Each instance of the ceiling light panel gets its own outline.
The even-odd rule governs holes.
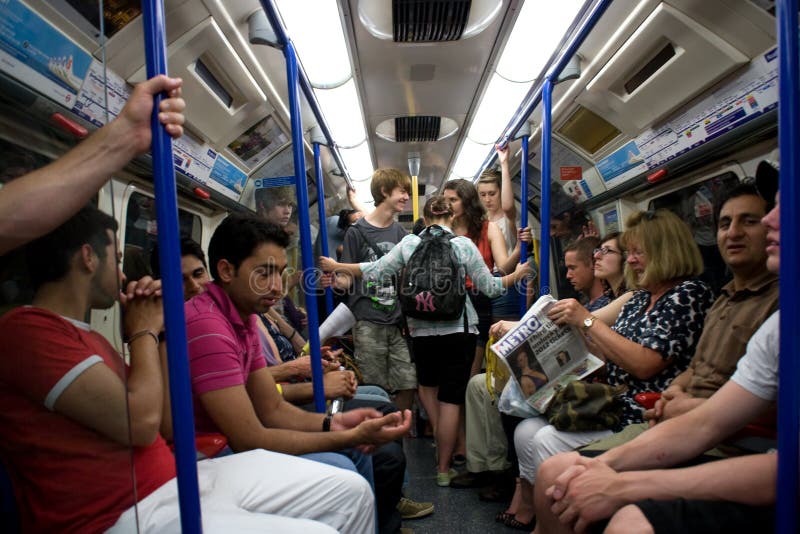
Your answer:
[[[366,131],[354,79],[352,78],[342,85],[333,89],[315,89],[315,94],[322,110],[334,141],[341,147],[352,147],[358,145],[366,139]]]
[[[341,26],[339,11],[335,0],[277,0],[277,6],[311,85],[318,88],[331,88],[342,84],[353,75],[343,30]]]
[[[374,167],[368,144],[366,141],[355,147],[344,149],[340,148],[340,154],[349,174],[353,181],[357,182],[362,181],[369,181],[373,172]]]
[[[521,83],[512,82],[495,73],[482,99],[468,132],[469,139],[482,144],[492,144],[497,141],[531,87],[531,82]]]
[[[468,138],[464,140],[452,170],[452,173],[461,178],[472,179],[483,162],[487,154],[491,148],[491,144],[480,144]]]
[[[560,0],[556,2],[541,2],[525,1],[501,56],[496,72],[507,79],[518,82],[533,81],[541,72],[584,4],[584,0]]]

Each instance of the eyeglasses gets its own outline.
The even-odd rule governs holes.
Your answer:
[[[593,255],[599,255],[597,254],[604,256],[610,254],[618,254],[622,255],[623,253],[620,251],[615,250],[610,248],[606,246],[602,247],[593,249]]]
[[[647,254],[643,251],[637,250],[629,250],[624,253],[625,258],[633,257],[639,259],[643,258]]]

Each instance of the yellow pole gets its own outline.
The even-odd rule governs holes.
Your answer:
[[[419,201],[418,180],[418,176],[414,175],[412,177],[412,202],[413,218],[415,222],[419,217]]]

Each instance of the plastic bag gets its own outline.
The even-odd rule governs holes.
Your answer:
[[[498,401],[498,410],[508,415],[524,418],[536,417],[542,415],[527,403],[516,381],[509,379],[503,390]]]

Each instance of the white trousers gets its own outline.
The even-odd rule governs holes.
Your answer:
[[[471,378],[467,385],[466,396],[466,446],[467,470],[474,473],[493,470],[502,470],[508,468],[507,454],[508,446],[506,436],[502,426],[501,416],[486,387],[486,376],[484,372]]]
[[[299,532],[306,534],[328,534],[335,532],[358,534],[371,534],[375,532],[373,493],[367,481],[359,474],[298,457],[262,450],[255,450],[197,463],[203,527],[204,533]],[[122,514],[117,522],[108,532],[116,534],[137,532],[137,513],[139,533],[181,533],[180,518],[176,479],[172,479]]]
[[[572,451],[582,446],[612,434],[610,430],[579,432],[560,431],[548,423],[547,419],[543,417],[534,417],[523,420],[517,427],[514,436],[514,441],[519,463],[520,476],[533,484],[539,467],[546,459],[558,453]]]

